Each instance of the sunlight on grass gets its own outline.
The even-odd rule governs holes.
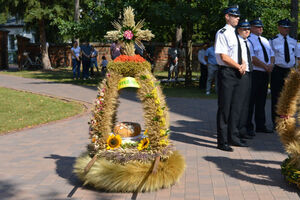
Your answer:
[[[68,102],[61,100],[48,97],[25,92],[18,91],[10,89],[0,87],[0,102],[1,100],[0,109],[0,134],[14,130],[20,129],[26,127],[31,127],[31,126],[45,123],[61,119],[75,115],[80,113],[84,111],[84,107],[78,103],[74,102]]]

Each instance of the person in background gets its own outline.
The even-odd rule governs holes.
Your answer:
[[[107,69],[107,66],[108,62],[105,55],[103,55],[102,57],[101,68],[102,66],[101,71],[101,73],[103,77],[105,77]]]
[[[89,79],[90,78],[89,75],[89,69],[91,66],[91,57],[92,49],[90,45],[89,46],[89,42],[84,42],[81,47],[82,60],[83,70],[83,80]]]
[[[75,79],[79,79],[80,77],[80,54],[81,50],[79,46],[78,47],[78,42],[76,41],[74,41],[73,46],[71,49],[72,66],[73,76],[74,81]]]
[[[172,76],[173,79],[173,75],[175,71],[175,81],[177,81],[178,77],[178,57],[179,51],[177,47],[175,42],[173,42],[171,47],[168,50],[168,68],[169,66],[168,73],[168,80],[172,79],[171,78],[171,74]]]
[[[272,49],[274,53],[275,60],[274,67],[271,74],[271,92],[272,114],[273,128],[276,128],[276,124],[275,120],[276,116],[276,107],[280,93],[282,89],[284,84],[284,80],[290,72],[291,68],[295,67],[296,61],[296,57],[300,58],[299,51],[300,51],[297,46],[297,41],[289,36],[290,26],[291,28],[291,23],[289,19],[285,19],[278,21],[278,28],[279,34],[270,40],[270,44]]]
[[[119,41],[116,41],[112,43],[110,47],[110,51],[111,59],[113,60],[117,57],[121,55],[121,45]]]
[[[179,43],[179,47],[178,51],[179,49],[178,63],[178,67],[180,76],[183,77],[183,73],[185,69],[186,52],[182,42]]]
[[[91,73],[91,76],[95,76],[94,73],[94,69],[93,69],[95,65],[95,67],[99,75],[98,63],[97,65],[97,63],[98,51],[95,49],[93,45],[91,45],[92,50],[91,53],[92,51],[91,56],[91,71],[90,69]]]
[[[215,90],[217,94],[217,78],[218,66],[215,55],[215,49],[213,43],[212,46],[207,49],[205,53],[205,60],[207,63],[208,74],[207,78],[206,89],[206,95],[209,95],[211,91],[212,82],[214,79],[215,83]]]
[[[254,119],[256,127],[256,132],[272,133],[273,131],[266,127],[266,122],[265,107],[269,81],[269,75],[273,69],[274,61],[274,53],[272,49],[268,40],[264,37],[262,37],[263,29],[263,22],[259,19],[255,19],[250,22],[251,26],[251,33],[248,39],[250,42],[253,50],[252,52],[253,66],[252,81],[250,99],[249,109],[248,113],[247,134],[251,136],[255,136],[254,127],[252,120],[254,111]]]
[[[198,60],[200,63],[200,74],[201,72],[199,83],[199,88],[202,89],[206,89],[207,77],[208,72],[207,69],[207,61],[206,63],[204,56],[205,58],[205,52],[208,47],[209,46],[205,43],[202,47],[198,52]]]

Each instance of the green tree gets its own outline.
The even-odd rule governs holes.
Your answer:
[[[3,20],[7,19],[7,17],[12,16],[16,16],[20,19],[22,19],[26,22],[28,26],[33,27],[38,27],[39,39],[41,44],[41,48],[43,68],[46,70],[52,69],[48,54],[48,48],[46,44],[47,40],[46,39],[46,27],[50,27],[55,18],[59,17],[62,18],[69,19],[73,18],[73,14],[72,9],[74,6],[74,2],[67,0],[50,0],[52,1],[44,0],[0,0],[0,7],[1,15],[0,19]]]

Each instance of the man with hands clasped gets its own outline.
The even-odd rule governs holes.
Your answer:
[[[266,127],[266,122],[265,107],[268,88],[269,80],[269,73],[271,73],[273,69],[274,61],[274,53],[272,49],[268,40],[264,37],[262,37],[263,29],[263,22],[259,19],[255,19],[250,22],[251,26],[251,33],[248,39],[250,41],[252,48],[253,69],[252,78],[252,83],[249,107],[247,129],[249,136],[255,136],[254,127],[252,121],[254,111],[254,119],[256,127],[256,132],[272,133],[273,131]]]
[[[240,139],[239,129],[240,123],[240,115],[242,104],[243,103],[240,98],[239,89],[241,79],[247,72],[247,68],[249,69],[247,57],[248,53],[246,45],[236,32],[235,28],[238,24],[240,14],[238,6],[227,7],[224,11],[226,23],[226,25],[216,33],[215,48],[216,59],[218,64],[220,67],[218,71],[218,101],[217,124],[217,148],[226,151],[234,151],[229,145],[246,147],[245,140]],[[245,28],[245,32],[242,27],[240,31],[250,34],[249,28]],[[242,48],[244,51],[242,54]]]

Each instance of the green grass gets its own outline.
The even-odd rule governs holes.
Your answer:
[[[78,85],[89,86],[97,86],[102,79],[99,75],[97,78],[89,80],[73,80],[71,67],[67,68],[59,68],[52,71],[11,71],[9,70],[5,71],[1,71],[0,74],[3,74],[23,77],[28,78],[40,79],[62,83],[74,84]],[[184,82],[176,83],[161,83],[161,86],[163,89],[164,94],[168,97],[175,97],[196,98],[216,98],[216,96],[213,92],[210,96],[205,95],[205,91],[198,88],[198,82],[194,81],[192,86],[185,87]],[[163,70],[162,72],[155,72],[154,74],[157,79],[166,79],[169,73]],[[197,78],[200,76],[200,72],[193,72],[192,78]]]
[[[84,111],[84,107],[78,103],[74,102],[69,102],[53,98],[15,90],[0,87],[0,102],[1,100],[0,109],[0,134],[2,134],[10,131],[45,123],[61,119],[78,114]]]
[[[78,85],[93,86],[97,86],[98,84],[102,79],[98,75],[95,79],[85,80],[73,80],[73,77],[72,70],[69,66],[68,68],[61,68],[55,69],[52,71],[41,71],[37,70],[31,71],[25,71],[27,70],[21,71],[9,70],[1,71],[0,74],[4,74],[9,75],[18,76],[26,78],[40,79],[44,80],[57,82],[62,83],[74,84]]]

